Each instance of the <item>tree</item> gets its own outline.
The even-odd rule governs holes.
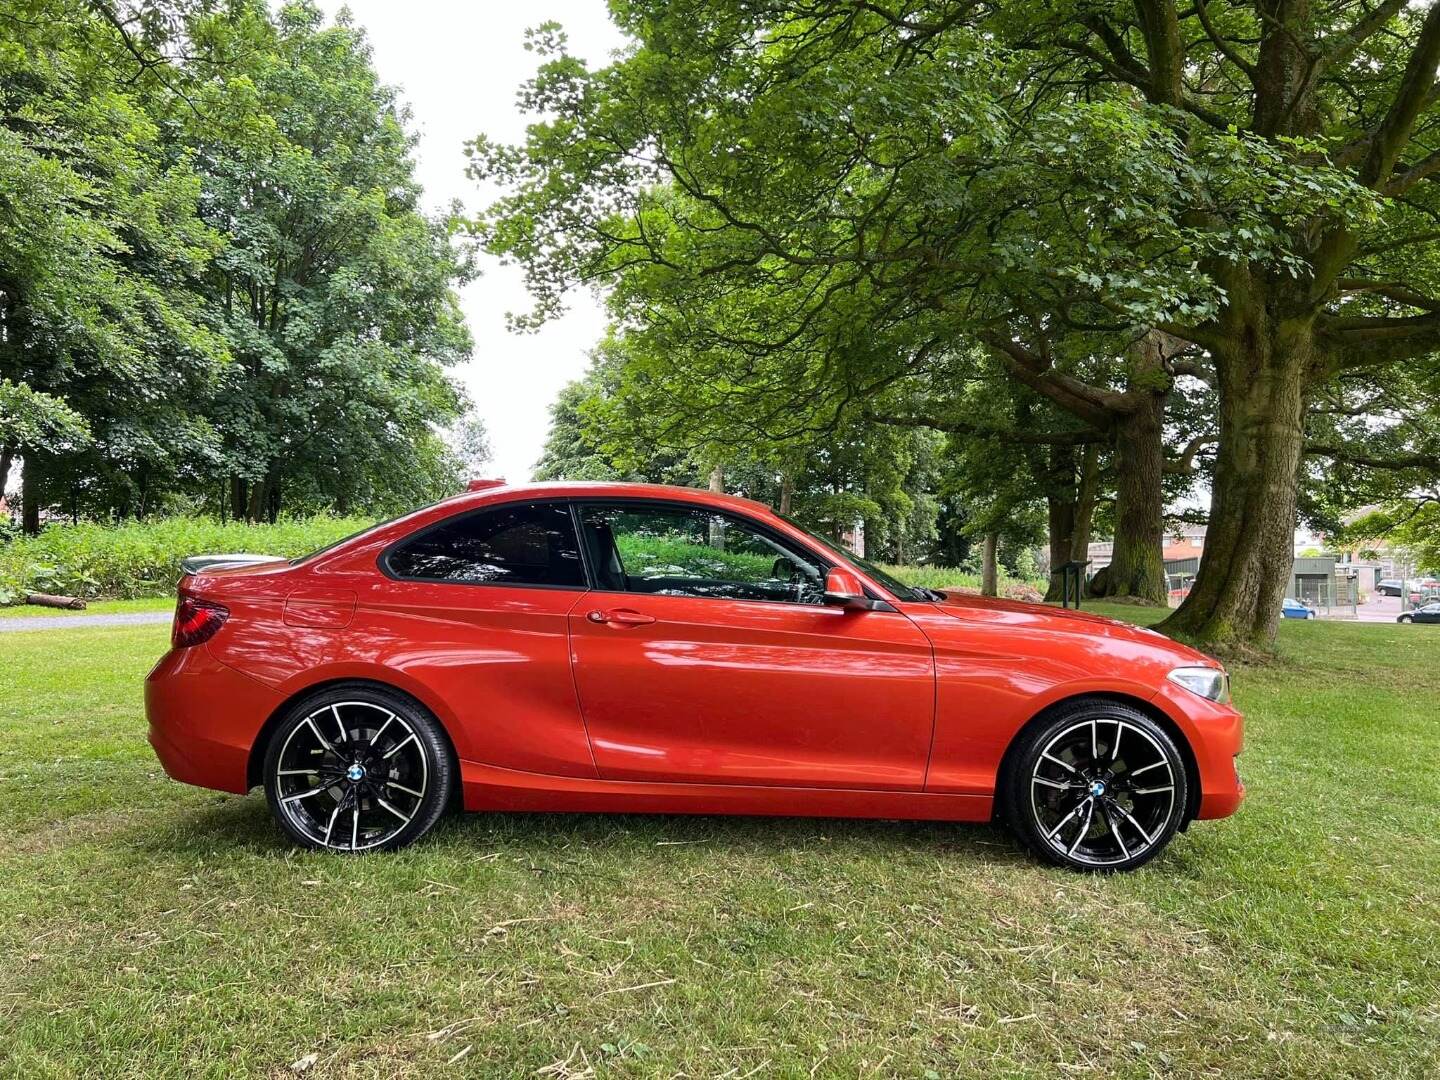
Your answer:
[[[528,96],[551,119],[534,127],[523,150],[478,144],[483,171],[512,185],[492,216],[486,241],[528,265],[540,316],[555,308],[566,285],[646,264],[712,283],[715,295],[764,288],[787,309],[772,338],[824,334],[858,313],[862,333],[900,324],[932,326],[942,343],[976,339],[1007,357],[1013,375],[1063,403],[1153,422],[1118,397],[1157,388],[1090,365],[1157,331],[1190,347],[1150,371],[1169,380],[1200,373],[1217,393],[1213,497],[1207,555],[1189,600],[1165,625],[1172,632],[1211,643],[1268,648],[1288,573],[1306,397],[1344,370],[1372,370],[1428,353],[1440,342],[1440,307],[1427,291],[1434,273],[1435,80],[1440,14],[1401,2],[1226,5],[1043,3],[874,5],[630,2],[615,10],[638,46],[616,63],[590,73],[547,31],[540,44],[550,57]]]
[[[66,462],[86,452],[113,468],[141,471],[183,450],[184,417],[226,358],[225,342],[209,327],[195,281],[221,240],[197,215],[201,187],[190,157],[167,143],[163,124],[166,90],[135,65],[132,53],[94,6],[71,0],[8,0],[2,13],[7,38],[0,55],[0,377],[43,396],[84,417],[93,441],[70,440],[64,445],[9,439],[0,449],[6,462],[23,456],[23,500],[27,529],[37,529],[39,504],[48,500]]]
[[[487,427],[483,419],[477,415],[468,413],[454,425],[450,434],[452,451],[461,470],[470,478],[482,477],[493,459],[493,453]]]
[[[374,73],[365,36],[345,19],[327,28],[313,3],[291,3],[281,9],[265,48],[250,51],[204,91],[215,108],[227,109],[225,123],[199,122],[191,135],[205,177],[205,217],[229,238],[205,280],[235,361],[222,380],[212,412],[223,437],[230,513],[248,519],[275,518],[286,490],[306,502],[348,507],[412,503],[453,489],[455,479],[438,429],[461,414],[462,397],[442,369],[469,356],[470,340],[452,288],[473,273],[468,260],[452,246],[447,222],[427,219],[419,210],[406,112]]]

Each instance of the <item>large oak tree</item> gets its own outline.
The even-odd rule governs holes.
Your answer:
[[[1097,378],[1063,343],[1077,333],[1111,337],[1113,357],[1152,331],[1201,351],[1159,364],[1167,381],[1203,367],[1218,393],[1216,467],[1207,556],[1191,595],[1166,627],[1200,641],[1269,646],[1289,568],[1306,400],[1343,373],[1402,364],[1440,345],[1440,304],[1432,292],[1440,147],[1435,111],[1440,11],[1401,2],[1262,0],[1249,4],[1142,2],[872,3],[781,0],[701,4],[632,0],[611,8],[636,45],[616,62],[594,73],[566,54],[558,37],[541,35],[551,58],[526,95],[545,116],[520,150],[479,144],[481,166],[514,186],[488,223],[490,244],[527,264],[542,316],[567,287],[643,263],[791,298],[783,329],[816,325],[846,299],[872,325],[929,317],[1008,356],[1013,374],[1058,401],[1128,420],[1149,410],[1115,409],[1133,389],[1120,374]]]

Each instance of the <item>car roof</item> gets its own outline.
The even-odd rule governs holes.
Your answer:
[[[772,508],[758,501],[697,488],[672,485],[600,481],[547,481],[513,484],[507,483],[461,493],[444,501],[447,506],[472,503],[476,505],[520,498],[641,498],[662,501],[682,501],[773,516],[776,512]]]

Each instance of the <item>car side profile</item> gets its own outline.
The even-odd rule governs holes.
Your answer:
[[[1281,614],[1283,618],[1308,620],[1316,618],[1316,612],[1306,604],[1293,598],[1287,597],[1282,600]]]
[[[1423,604],[1411,611],[1400,614],[1397,618],[1397,622],[1404,623],[1435,623],[1440,624],[1440,599]]]
[[[1085,613],[911,587],[755,502],[689,489],[626,484],[476,485],[477,489],[375,527],[298,561],[196,563],[180,583],[172,647],[146,679],[150,740],[170,777],[238,794],[262,785],[279,826],[300,845],[349,853],[398,848],[423,836],[448,809],[787,815],[1007,822],[1039,856],[1073,869],[1131,869],[1151,859],[1191,820],[1231,815],[1244,796],[1236,765],[1243,719],[1229,704],[1228,676],[1215,661],[1153,632]]]

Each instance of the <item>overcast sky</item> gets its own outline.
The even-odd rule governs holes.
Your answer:
[[[367,28],[380,78],[397,87],[413,112],[413,126],[419,131],[418,174],[428,207],[438,210],[457,198],[473,211],[486,203],[490,194],[465,177],[464,143],[480,132],[505,141],[519,141],[526,121],[514,104],[518,87],[534,71],[538,57],[524,49],[524,30],[552,19],[564,25],[573,50],[591,63],[602,62],[623,40],[608,19],[604,0],[526,0],[514,4],[465,0],[321,0],[330,15],[347,6],[357,23]],[[462,292],[462,303],[476,344],[472,363],[454,373],[464,382],[489,430],[495,454],[494,473],[514,481],[527,479],[542,447],[548,424],[548,407],[562,385],[584,372],[588,354],[603,330],[603,315],[587,291],[574,294],[569,315],[535,334],[515,335],[506,330],[506,313],[529,310],[528,298],[520,273],[482,256],[482,276]]]

